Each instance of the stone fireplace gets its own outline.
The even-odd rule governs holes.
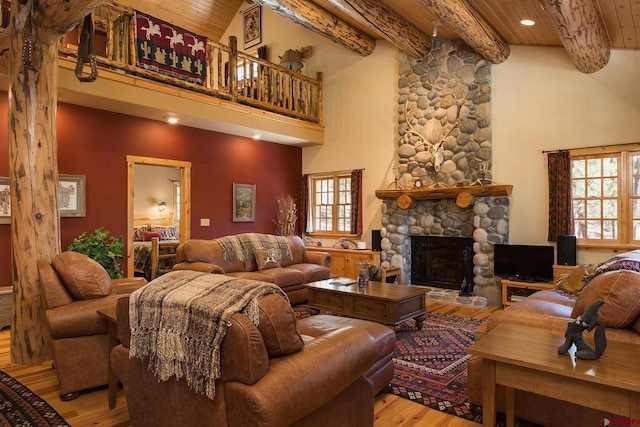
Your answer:
[[[375,192],[382,201],[382,265],[401,265],[403,284],[413,283],[411,275],[418,274],[413,264],[421,254],[413,254],[412,236],[448,237],[469,239],[471,246],[473,295],[485,297],[489,305],[500,305],[500,282],[493,274],[493,243],[508,243],[510,186],[493,183],[491,173],[491,64],[459,40],[434,40],[432,51],[425,58],[415,59],[401,54],[399,76],[397,157],[399,161],[394,182],[385,190]],[[461,286],[459,276],[449,280],[443,287]],[[461,259],[447,260],[452,265],[460,265]],[[437,281],[427,280],[429,286],[438,286]]]

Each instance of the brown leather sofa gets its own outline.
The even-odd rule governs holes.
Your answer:
[[[118,327],[121,343],[112,350],[111,361],[115,374],[124,386],[132,426],[200,426],[207,425],[240,427],[245,426],[320,426],[345,427],[372,426],[374,421],[373,409],[375,381],[365,376],[379,360],[380,351],[390,344],[395,346],[395,334],[388,327],[364,321],[353,324],[332,323],[327,315],[316,324],[315,316],[299,321],[297,330],[295,316],[289,304],[280,296],[273,294],[260,298],[260,324],[258,328],[245,316],[238,313],[233,315],[226,335],[221,345],[221,378],[217,379],[215,397],[211,399],[190,389],[185,380],[173,377],[160,383],[149,369],[147,360],[129,357],[130,328],[128,299],[119,300],[117,308]]]
[[[303,284],[330,278],[331,257],[329,253],[312,251],[307,251],[301,237],[295,236],[286,236],[292,256],[291,260],[277,260],[277,267],[259,269],[258,264],[253,256],[245,261],[225,261],[223,250],[219,243],[215,240],[209,240],[191,239],[177,248],[176,263],[173,268],[174,270],[185,269],[223,274],[238,278],[257,280],[273,283],[282,288],[290,299],[291,304],[299,304],[307,301],[307,289]]]
[[[508,323],[538,327],[555,331],[559,337],[564,336],[568,323],[583,313],[586,308],[594,301],[600,299],[606,301],[599,311],[599,323],[607,325],[606,334],[608,340],[640,343],[640,273],[631,270],[607,268],[595,276],[586,274],[584,266],[578,266],[570,276],[575,276],[574,284],[579,284],[575,294],[568,293],[562,286],[563,282],[559,282],[555,289],[539,291],[503,310],[493,312],[487,323],[476,332],[476,340],[500,324]],[[602,425],[603,418],[620,418],[619,415],[609,414],[566,402],[517,390],[516,395],[516,417],[548,427],[587,426]],[[482,405],[482,358],[474,357],[469,361],[468,370],[469,404],[479,407]],[[505,396],[503,388],[499,386],[497,406],[499,411],[505,411]],[[592,332],[583,335],[594,345]],[[564,277],[564,282],[571,282],[572,277]],[[570,357],[566,355],[557,357]]]
[[[50,262],[41,259],[37,261],[41,302],[45,315],[46,323],[52,346],[55,370],[59,379],[61,400],[70,400],[79,396],[80,391],[108,384],[109,342],[107,321],[96,312],[100,309],[114,308],[117,300],[146,284],[145,278],[111,280],[108,274],[98,263],[87,257],[75,252],[64,252],[55,256]]]

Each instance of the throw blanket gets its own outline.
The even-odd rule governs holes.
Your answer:
[[[225,336],[231,315],[237,312],[243,313],[257,325],[259,317],[258,298],[275,292],[288,300],[285,293],[276,285],[265,282],[232,278],[228,276],[185,270],[167,273],[132,293],[130,297],[129,313],[131,328],[130,357],[146,358],[157,378],[163,382],[173,376],[179,379],[184,378],[192,389],[213,399],[215,395],[215,382],[220,376],[220,344]]]
[[[254,249],[262,249],[275,248],[279,253],[278,260],[291,260],[292,256],[287,237],[255,233],[245,233],[214,239],[219,243],[223,250],[223,256],[226,261],[246,261],[254,258]]]

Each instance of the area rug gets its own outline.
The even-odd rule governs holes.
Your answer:
[[[478,421],[478,414],[472,411],[467,401],[467,363],[471,356],[466,353],[466,349],[472,344],[475,330],[482,325],[483,321],[456,316],[429,312],[421,330],[417,330],[414,321],[404,322],[396,330],[396,342],[395,371],[389,392],[437,410],[472,421]]]
[[[69,425],[51,406],[28,388],[6,373],[0,370],[0,426],[27,427],[68,427]]]

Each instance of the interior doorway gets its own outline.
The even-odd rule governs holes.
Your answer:
[[[134,218],[135,208],[134,204],[135,196],[135,173],[136,165],[143,165],[167,167],[179,169],[178,175],[179,197],[176,208],[180,213],[177,221],[177,225],[179,232],[179,239],[180,245],[190,239],[190,224],[191,220],[190,215],[191,210],[190,205],[190,190],[191,162],[135,156],[127,156],[128,185],[127,216],[127,277],[134,277],[134,237],[135,216]]]

